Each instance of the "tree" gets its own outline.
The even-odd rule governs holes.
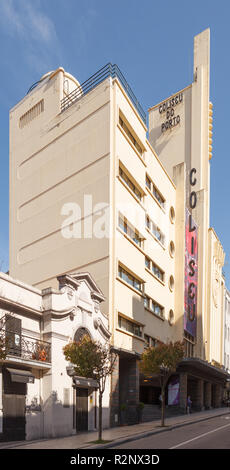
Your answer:
[[[98,342],[92,340],[89,336],[85,335],[79,342],[72,342],[66,345],[63,349],[66,360],[70,361],[73,365],[77,376],[95,379],[98,385],[99,397],[99,418],[98,441],[102,441],[102,399],[105,387],[107,377],[112,374],[112,373],[117,355],[112,351],[111,347],[107,344],[105,346]]]
[[[173,343],[172,342],[165,344],[161,343],[155,347],[150,347],[146,349],[142,355],[140,363],[140,369],[143,374],[148,375],[158,375],[160,380],[161,390],[161,426],[164,426],[165,414],[165,390],[168,380],[172,373],[176,371],[176,368],[179,362],[183,359],[184,355],[184,343],[179,341]]]

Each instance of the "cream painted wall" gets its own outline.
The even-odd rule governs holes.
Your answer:
[[[151,144],[157,152],[160,159],[177,186],[177,207],[176,214],[179,225],[176,224],[176,246],[184,247],[183,230],[185,207],[189,208],[193,218],[198,225],[198,292],[197,315],[197,333],[195,349],[195,355],[203,359],[221,361],[221,344],[223,308],[219,306],[218,314],[214,315],[210,292],[214,289],[214,277],[208,274],[210,269],[212,245],[209,232],[210,206],[210,149],[212,122],[212,113],[209,100],[209,80],[210,32],[208,28],[194,38],[194,79],[191,85],[173,95],[157,105],[149,109],[149,136]],[[183,309],[183,272],[177,269],[176,276],[176,286],[179,290],[180,294],[176,296],[177,310]],[[174,116],[179,116],[178,124],[162,131],[162,124],[171,118],[174,124]],[[196,193],[197,203],[194,209],[190,208],[189,196],[192,191]],[[190,185],[189,175],[192,168],[196,169],[195,177],[196,181],[195,187]],[[178,261],[177,266],[183,265],[183,250],[181,255],[177,252]],[[215,321],[219,339],[214,339]],[[220,277],[223,264],[220,264]],[[180,171],[184,171],[184,176],[180,175]],[[214,322],[211,328],[212,333],[208,327]],[[179,167],[184,163],[184,169]],[[181,324],[181,333],[183,328]]]
[[[63,73],[60,69],[56,75],[36,88],[11,111],[10,120],[10,162],[11,185],[10,204],[11,208],[10,235],[10,271],[12,275],[39,287],[52,286],[57,287],[56,276],[61,273],[74,271],[80,267],[92,272],[103,290],[108,291],[108,275],[105,268],[109,245],[105,239],[97,239],[95,248],[95,240],[86,239],[83,252],[81,241],[77,238],[66,239],[62,236],[61,229],[63,223],[73,212],[62,213],[64,203],[71,203],[80,205],[81,214],[73,218],[74,222],[81,222],[82,232],[87,222],[84,195],[93,195],[92,206],[93,222],[99,218],[101,212],[94,206],[101,202],[109,204],[109,187],[108,183],[109,167],[109,118],[110,114],[109,105],[110,93],[109,80],[98,86],[96,90],[81,99],[81,104],[77,103],[63,113],[60,113],[60,98],[62,98]],[[44,111],[21,129],[18,124],[20,117],[33,105],[44,98]],[[109,309],[105,304],[104,309]]]

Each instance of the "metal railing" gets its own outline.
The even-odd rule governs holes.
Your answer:
[[[89,92],[106,79],[110,77],[113,79],[117,77],[121,84],[141,118],[146,125],[147,121],[146,114],[133,92],[119,68],[116,64],[112,65],[111,63],[108,63],[88,79],[75,89],[67,96],[61,100],[61,113]]]
[[[15,356],[19,357],[23,359],[40,361],[44,363],[51,363],[51,344],[45,341],[40,340],[15,332],[2,329],[0,332],[0,342],[4,347],[7,356]]]

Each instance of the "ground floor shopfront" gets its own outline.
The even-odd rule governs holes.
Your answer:
[[[9,362],[5,362],[0,368],[0,441],[12,441],[38,439],[46,437],[53,437],[74,434],[80,432],[97,430],[98,424],[98,385],[94,380],[82,378],[72,374],[70,381],[70,389],[64,388],[63,402],[61,401],[57,394],[53,391],[47,400],[43,400],[41,394],[44,387],[44,381],[46,373],[50,374],[51,366],[47,371],[40,369],[31,368],[26,365],[13,364]],[[49,432],[52,424],[55,432]]]
[[[224,370],[213,366],[205,361],[195,358],[185,358],[178,366],[177,370],[170,378],[166,387],[165,400],[166,405],[169,411],[181,413],[186,413],[187,407],[187,399],[189,395],[192,402],[192,410],[197,411],[221,407],[223,404],[226,391],[226,385],[229,376]],[[149,417],[145,414],[146,420],[151,420],[152,415],[149,406],[152,405],[159,408],[161,391],[160,382],[160,378],[156,376],[151,376],[145,377],[139,373],[139,357],[126,351],[119,350],[116,366],[112,379],[111,408],[111,426],[115,426],[121,424],[133,424],[138,423],[140,416],[138,404],[142,401],[149,412]]]

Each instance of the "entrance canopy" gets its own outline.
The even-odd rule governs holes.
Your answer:
[[[99,387],[98,383],[94,380],[93,379],[76,376],[74,376],[73,379],[73,381],[76,387],[79,388],[99,388]]]
[[[33,374],[29,371],[28,370],[14,369],[10,368],[6,368],[6,370],[10,373],[11,379],[12,382],[27,383],[34,383],[35,378]]]
[[[198,358],[185,358],[179,363],[177,368],[177,372],[186,372],[194,376],[203,378],[205,380],[209,380],[213,381],[217,383],[224,384],[230,377],[228,373],[223,369],[212,365],[206,361]]]

